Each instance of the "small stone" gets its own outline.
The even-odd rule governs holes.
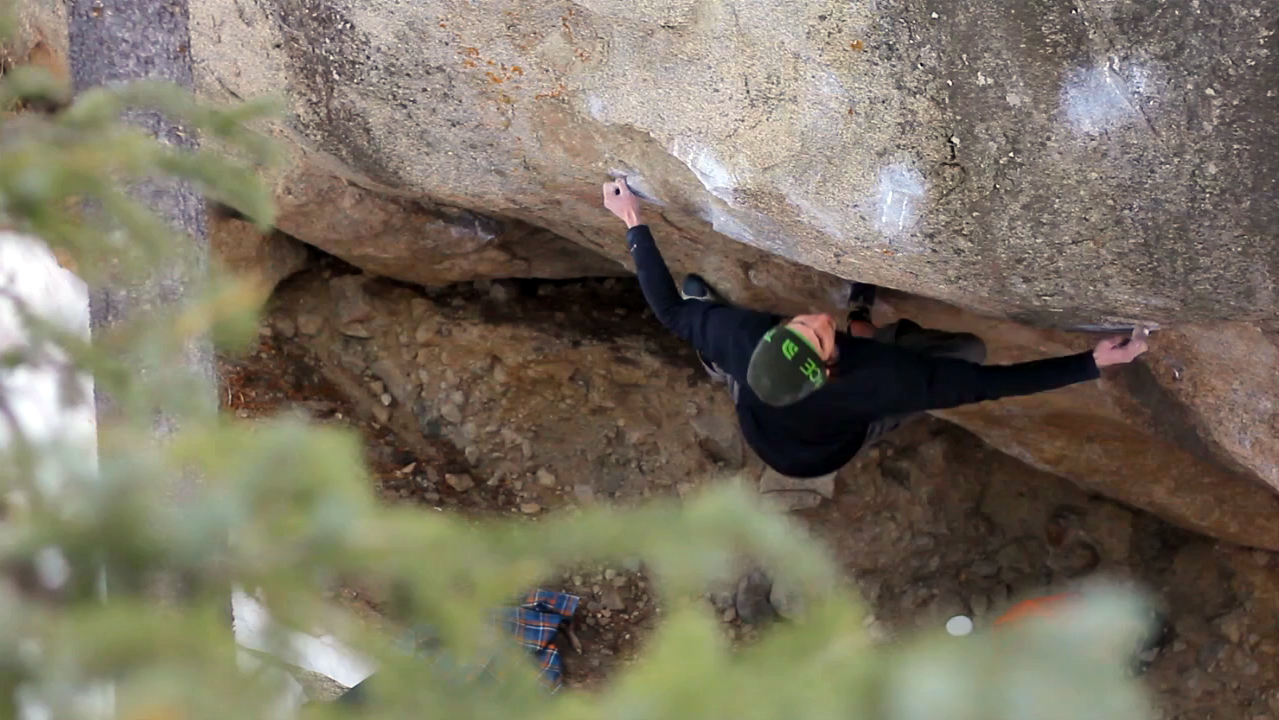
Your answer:
[[[279,331],[281,335],[287,338],[291,338],[295,336],[296,332],[296,327],[294,321],[286,317],[281,317],[276,319],[274,323],[275,329]]]
[[[386,393],[382,393],[380,396],[380,400],[384,406],[390,406],[393,400],[392,394]]]
[[[719,414],[693,414],[691,425],[699,444],[712,459],[731,469],[742,468],[745,459],[743,439],[735,421]],[[688,405],[695,408],[695,404],[690,402]]]
[[[245,409],[237,409],[235,415],[242,419],[249,417],[249,412]]]
[[[540,505],[536,503],[529,502],[520,504],[519,508],[522,513],[530,515],[539,513],[542,509]]]
[[[990,598],[981,592],[972,596],[969,601],[969,606],[974,616],[983,616],[988,610],[990,606]]]
[[[421,497],[425,502],[434,504],[439,502],[440,498],[439,494],[435,492],[424,492]]]
[[[313,313],[301,313],[297,319],[297,328],[303,334],[309,336],[314,336],[318,334],[322,328],[323,322],[322,318],[318,315]]]
[[[339,324],[344,325],[369,319],[373,314],[374,310],[365,291],[365,286],[369,277],[362,274],[354,274],[335,277],[329,281],[330,293],[334,303]]]
[[[830,474],[816,478],[795,478],[784,476],[768,467],[760,478],[759,492],[766,494],[781,492],[803,492],[814,493],[825,499],[830,499],[834,498],[835,482],[835,473]]]
[[[1219,628],[1224,636],[1233,644],[1239,644],[1244,635],[1248,618],[1246,610],[1241,608],[1225,616],[1218,621]]]
[[[742,577],[738,583],[734,600],[734,606],[738,615],[744,623],[753,624],[764,622],[774,617],[775,612],[769,600],[773,582],[764,572],[756,570]]]
[[[783,490],[763,494],[764,501],[783,512],[789,512],[817,508],[823,500],[822,496],[814,492],[802,491],[791,491]],[[685,493],[681,490],[681,498]]]
[[[574,586],[580,587],[583,582],[583,578],[579,575],[574,575],[572,578],[572,582]]]
[[[372,337],[372,333],[364,323],[355,322],[345,324],[340,327],[340,332],[349,337],[360,339],[367,339]]]
[[[625,604],[617,588],[611,587],[606,587],[601,594],[601,601],[607,610],[615,611],[619,612],[625,609]]]
[[[583,484],[576,484],[573,489],[576,499],[583,504],[591,504],[594,500],[594,492],[591,486]]]
[[[598,602],[594,601],[589,601],[587,604],[587,608],[588,612],[597,613],[602,609],[602,605]]]
[[[430,339],[432,334],[430,328],[425,324],[420,324],[415,331],[414,340],[419,344],[426,344]]]
[[[734,621],[737,617],[737,613],[734,607],[730,607],[724,611],[721,616],[722,621],[726,623],[730,623]]]
[[[511,300],[515,295],[517,290],[513,284],[508,281],[499,281],[493,283],[488,291],[490,300],[500,303],[505,303]]]
[[[611,568],[605,570],[604,575],[605,580],[611,580],[617,576],[617,572]]]
[[[462,416],[461,412],[457,406],[451,403],[446,403],[441,409],[440,413],[443,418],[450,423],[457,424],[462,422]]]
[[[479,448],[473,445],[471,445],[466,447],[464,453],[468,463],[474,466],[479,464],[481,454]]]
[[[867,628],[867,635],[872,641],[880,643],[886,642],[892,639],[892,633],[886,624],[878,620],[874,620]]]
[[[415,298],[410,301],[411,318],[417,320],[424,316],[429,309],[430,305],[428,301],[422,298]]]
[[[803,596],[794,588],[782,582],[774,582],[769,595],[768,602],[779,615],[788,619],[795,619],[803,614],[805,605]]]
[[[390,419],[390,411],[388,407],[379,404],[372,407],[372,414],[376,422],[384,426]]]
[[[614,587],[620,588],[625,586],[628,581],[625,575],[618,575],[611,581]]]
[[[958,615],[966,615],[964,599],[957,592],[949,590],[943,590],[938,592],[925,611],[918,614],[916,621],[919,625],[931,628],[942,627],[949,619]]]
[[[492,372],[492,377],[495,382],[499,384],[505,384],[508,380],[508,374],[503,364],[499,362],[494,365]]]
[[[554,474],[545,468],[541,468],[536,472],[536,477],[539,484],[546,487],[551,487],[556,485],[557,480]]]
[[[993,577],[999,573],[999,565],[995,562],[987,560],[980,560],[973,563],[969,569],[975,576],[983,578]]]
[[[465,473],[461,474],[445,474],[445,482],[459,492],[464,492],[474,487],[474,482],[470,475]]]

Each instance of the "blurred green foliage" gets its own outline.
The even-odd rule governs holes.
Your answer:
[[[39,347],[54,347],[71,372],[88,372],[126,407],[120,423],[99,429],[102,451],[95,469],[81,450],[38,443],[0,463],[0,484],[27,497],[28,512],[8,515],[0,533],[0,694],[42,698],[56,718],[91,717],[86,691],[111,682],[116,716],[149,720],[267,718],[280,689],[278,673],[247,674],[238,667],[226,610],[231,584],[260,589],[278,620],[295,628],[323,628],[382,662],[377,702],[359,709],[333,705],[316,708],[318,716],[550,718],[557,720],[717,718],[1066,720],[1142,717],[1145,697],[1121,672],[1121,655],[1103,647],[1140,630],[1140,602],[1128,595],[1102,590],[1050,623],[957,639],[931,634],[902,646],[874,646],[863,633],[864,612],[826,553],[789,518],[761,510],[747,495],[721,488],[696,499],[622,510],[601,507],[542,521],[482,521],[375,502],[356,436],[288,419],[253,425],[194,412],[200,382],[180,372],[140,378],[127,358],[145,357],[152,366],[180,367],[181,338],[221,329],[224,346],[242,347],[254,330],[260,297],[234,277],[219,275],[190,303],[85,340],[28,312],[29,348],[5,355],[10,366],[43,362]],[[129,182],[143,177],[182,177],[266,227],[272,222],[271,200],[254,167],[272,158],[270,144],[248,128],[272,111],[267,102],[209,108],[174,87],[143,85],[88,91],[55,115],[10,112],[37,97],[65,97],[68,90],[38,69],[17,67],[0,78],[0,224],[37,237],[71,258],[90,286],[119,278],[101,270],[120,261],[140,277],[179,256],[186,243],[128,195]],[[488,611],[573,563],[643,556],[666,611],[640,662],[619,673],[603,691],[545,693],[526,664],[501,687],[450,684],[323,596],[353,576],[396,590],[399,620],[438,627],[450,651],[463,659],[483,653]],[[733,652],[700,595],[710,579],[726,579],[741,555],[752,556],[808,594],[804,620],[772,627],[754,647]],[[119,120],[122,109],[155,107],[235,153],[191,152],[164,145]],[[204,477],[197,500],[173,508],[161,501],[171,477],[194,470]],[[156,603],[148,590],[159,569],[182,576],[187,587],[180,602]],[[148,427],[156,403],[184,417],[179,435],[156,445]],[[62,584],[39,581],[40,552],[60,547],[70,570]]]

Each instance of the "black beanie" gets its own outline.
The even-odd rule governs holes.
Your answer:
[[[776,407],[787,406],[799,401],[824,385],[827,379],[823,360],[817,350],[799,333],[783,324],[768,331],[756,346],[751,358],[747,374],[747,382],[753,392],[766,404]]]

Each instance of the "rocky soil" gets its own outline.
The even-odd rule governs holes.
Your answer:
[[[370,278],[331,259],[280,286],[250,355],[221,360],[225,406],[243,419],[301,410],[320,422],[345,425],[362,434],[385,501],[418,504],[426,512],[499,513],[535,519],[544,512],[594,503],[632,503],[647,497],[680,494],[737,470],[754,483],[763,469],[739,441],[726,392],[703,377],[690,351],[655,324],[631,280],[542,283],[484,282],[428,291]],[[1084,575],[1103,573],[1140,580],[1158,593],[1173,620],[1176,634],[1146,676],[1164,718],[1266,718],[1279,716],[1279,622],[1279,563],[1273,554],[1211,541],[1082,490],[992,449],[965,429],[926,418],[907,426],[849,465],[822,494],[781,496],[832,549],[873,610],[868,630],[883,641],[920,629],[936,629],[951,615],[968,612],[980,626],[1017,598],[1048,591]],[[546,583],[583,596],[582,654],[567,652],[567,686],[590,690],[641,651],[647,632],[660,618],[640,563],[572,568]],[[765,585],[709,588],[707,598],[723,617],[725,633],[747,643],[790,608]],[[376,612],[379,598],[364,589],[348,588],[347,600]]]

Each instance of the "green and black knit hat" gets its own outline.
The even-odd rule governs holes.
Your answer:
[[[747,374],[747,382],[753,392],[766,404],[776,407],[783,407],[797,402],[823,386],[827,379],[823,360],[818,352],[804,336],[785,325],[780,325],[768,331],[756,346],[750,361]]]

